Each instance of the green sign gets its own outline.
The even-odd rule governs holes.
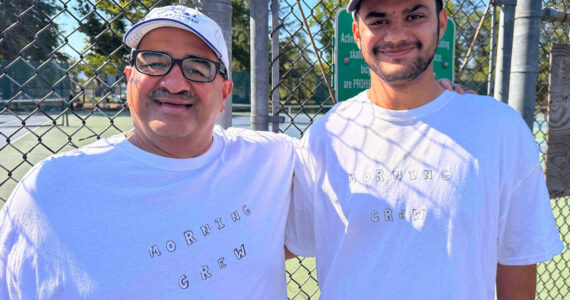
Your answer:
[[[338,101],[344,101],[356,95],[366,89],[370,88],[370,82],[369,67],[365,62],[360,51],[354,41],[352,30],[353,16],[344,9],[340,9],[337,13],[335,24],[335,96]],[[434,58],[433,64],[437,79],[442,78],[446,78],[453,81],[454,77],[455,23],[448,18],[447,27],[443,38],[439,41]]]
[[[449,16],[445,32],[443,37],[438,43],[438,47],[436,50],[433,60],[433,70],[436,75],[436,79],[446,78],[453,82],[454,81],[455,59],[455,23]]]

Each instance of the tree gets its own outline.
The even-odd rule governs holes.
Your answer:
[[[487,87],[488,75],[490,71],[489,64],[491,47],[496,45],[491,45],[491,33],[492,23],[491,10],[484,16],[485,6],[480,3],[448,1],[444,6],[450,18],[453,19],[456,25],[455,52],[455,73],[458,77],[462,64],[467,58],[467,64],[460,78],[456,77],[456,81],[460,82],[469,88],[478,92],[478,94],[487,94]],[[465,56],[476,34],[477,27],[483,17],[485,19],[471,53],[469,57]]]
[[[0,31],[3,35],[0,39],[0,60],[13,60],[20,56],[26,60],[43,61],[49,58],[57,58],[60,62],[68,59],[64,54],[53,51],[58,45],[58,36],[59,26],[52,21],[50,16],[52,16],[60,9],[54,0],[39,1],[27,0],[20,0],[16,1],[0,1]]]
[[[335,34],[335,30],[334,26],[335,22],[335,17],[338,10],[346,6],[349,0],[321,0],[314,9],[314,12],[309,19],[309,24],[311,27],[312,34],[317,38],[317,43],[320,47],[319,55],[326,61],[325,69],[328,73],[333,64],[334,38]]]
[[[298,11],[298,6],[286,6],[281,8],[280,17],[283,24],[280,29],[279,54],[279,70],[280,74],[279,83],[279,93],[281,99],[285,99],[285,103],[294,104],[308,104],[314,100],[319,76],[316,70],[314,56],[312,48],[308,40],[306,30],[303,25],[303,21]]]
[[[232,70],[237,71],[249,71],[250,67],[250,30],[249,21],[250,11],[249,0],[231,0],[232,8]]]
[[[109,75],[114,75],[117,79],[121,77],[123,67],[128,64],[129,48],[122,43],[122,38],[128,27],[142,19],[147,12],[153,7],[173,4],[179,2],[175,0],[166,0],[159,3],[155,1],[149,0],[132,1],[126,0],[115,1],[109,0],[104,0],[96,2],[87,0],[77,0],[77,11],[86,19],[79,28],[79,31],[85,34],[87,38],[85,49],[87,53],[83,58],[88,64],[84,64],[82,70],[90,79],[89,81],[96,86],[101,86],[102,83],[107,81]]]

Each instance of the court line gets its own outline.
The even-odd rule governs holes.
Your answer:
[[[12,144],[31,133],[30,130],[25,129],[21,126],[11,125],[23,122],[17,118],[12,120],[1,124],[0,128],[7,137],[11,136],[14,132],[19,131],[15,136],[10,137],[10,144]],[[37,116],[31,115],[26,121],[25,127],[34,131],[38,128],[42,126],[47,125],[54,122],[44,115]],[[8,143],[4,140],[0,141],[0,147],[4,147]],[[8,129],[8,132],[5,130]]]

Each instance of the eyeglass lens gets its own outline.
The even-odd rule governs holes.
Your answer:
[[[148,75],[161,76],[166,75],[171,70],[174,59],[167,54],[156,52],[138,52],[136,59],[136,67],[140,72]],[[190,80],[200,82],[209,82],[213,80],[217,74],[217,68],[214,62],[208,60],[192,57],[188,57],[182,60],[181,68],[184,76]]]

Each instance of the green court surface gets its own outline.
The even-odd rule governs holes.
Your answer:
[[[287,286],[287,291],[288,299],[296,300],[309,299],[318,299],[320,295],[320,292],[318,287],[316,269],[316,262],[314,258],[308,258],[296,257],[298,258],[293,258],[286,261],[286,269],[288,273],[287,278],[288,283]]]

